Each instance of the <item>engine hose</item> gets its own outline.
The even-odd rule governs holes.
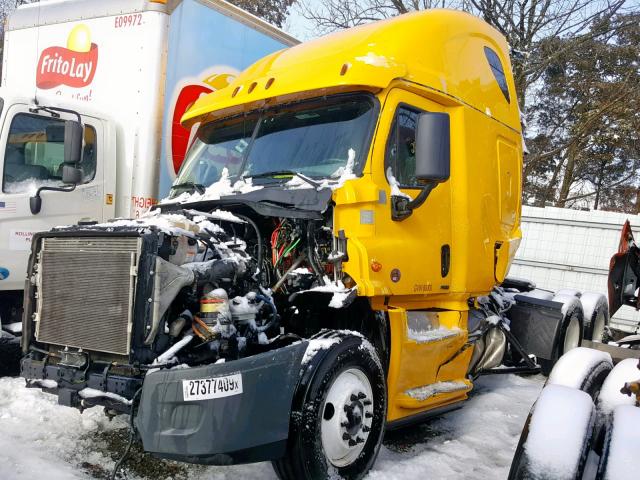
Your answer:
[[[326,283],[323,275],[320,268],[316,262],[315,253],[313,249],[313,244],[315,243],[313,240],[313,225],[311,221],[307,225],[307,243],[308,253],[307,255],[309,262],[321,285],[325,285]]]
[[[259,333],[264,332],[273,326],[278,327],[278,319],[277,310],[271,299],[263,295],[258,294],[255,298],[266,303],[271,308],[272,312],[271,320],[264,325],[260,326],[256,326],[255,331]]]
[[[118,473],[120,469],[128,457],[130,453],[133,443],[135,440],[135,434],[136,430],[134,422],[135,414],[136,403],[139,399],[139,397],[142,392],[142,386],[135,393],[132,399],[131,407],[131,411],[129,421],[129,438],[128,443],[123,454],[120,458],[115,465],[111,475],[111,480],[115,480]]]
[[[276,283],[272,288],[272,291],[275,292],[280,288],[286,279],[289,274],[294,270],[299,267],[299,266],[305,258],[305,253],[303,252],[291,265],[289,268]]]
[[[257,225],[253,220],[246,216],[238,214],[234,214],[239,218],[245,221],[251,225],[254,229],[256,233],[258,249],[257,256],[257,263],[258,267],[254,277],[255,279],[259,275],[262,270],[263,246],[262,236],[259,229]]]

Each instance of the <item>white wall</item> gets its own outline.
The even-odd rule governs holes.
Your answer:
[[[628,218],[640,241],[640,216],[601,211],[583,211],[550,207],[544,208],[529,207],[525,206],[522,211],[522,223],[523,239],[508,275],[532,280],[538,287],[553,291],[563,288],[573,288],[583,291],[594,291],[607,295],[607,277],[610,258],[617,250],[621,228]],[[622,307],[612,321],[613,326],[631,332],[635,330],[640,320],[640,314],[630,307]]]

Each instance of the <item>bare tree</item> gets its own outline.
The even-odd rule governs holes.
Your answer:
[[[512,48],[512,62],[519,101],[523,111],[530,85],[540,77],[555,55],[562,55],[561,51],[542,57],[537,54],[537,44],[546,38],[551,38],[568,36],[587,39],[594,34],[588,28],[596,18],[604,24],[624,6],[626,0],[363,0],[325,0],[318,6],[309,0],[302,0],[301,7],[303,16],[314,23],[320,33],[346,28],[414,11],[436,8],[452,8],[464,10],[481,17],[504,35]]]
[[[319,33],[324,34],[335,30],[348,28],[414,11],[436,8],[454,8],[461,3],[457,0],[413,0],[407,1],[399,0],[325,0],[319,6],[308,0],[303,0],[300,5],[303,16],[314,23]]]

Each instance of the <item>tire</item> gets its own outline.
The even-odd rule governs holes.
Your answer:
[[[343,339],[322,352],[311,360],[295,395],[290,432],[285,457],[273,462],[274,469],[281,480],[325,479],[336,479],[355,480],[363,478],[373,465],[381,445],[385,427],[386,403],[386,382],[382,367],[375,350],[367,340],[353,335],[345,335]],[[314,370],[310,382],[303,382],[310,368]]]
[[[595,408],[590,396],[585,392],[560,385],[546,385],[530,413],[522,431],[511,466],[508,480],[577,480],[582,478],[591,443],[592,432],[595,416]]]
[[[20,369],[20,361],[22,354],[20,342],[20,338],[8,334],[0,331],[0,377],[9,376],[15,376],[19,375]]]
[[[582,304],[584,315],[584,338],[598,342],[602,342],[609,322],[608,300],[605,296],[599,293],[591,292],[584,292],[580,298]]]
[[[576,297],[580,298],[581,294],[579,290],[566,288],[565,289],[561,289],[556,292],[555,296],[569,296]]]
[[[609,353],[599,351],[583,347],[579,347],[569,351],[560,358],[555,365],[549,375],[547,382],[548,385],[561,385],[583,391],[590,395],[592,399],[596,399],[599,393],[603,383],[613,368],[613,362]]]
[[[601,480],[634,480],[638,478],[637,470],[635,466],[640,455],[640,413],[640,408],[630,405],[617,406],[614,411],[612,421],[608,426],[603,449],[599,464],[596,479]]]
[[[631,396],[626,395],[620,392],[625,383],[634,381],[640,378],[640,370],[637,368],[638,364],[638,360],[633,358],[628,358],[618,362],[604,381],[598,400],[598,410],[603,419],[604,423],[609,423],[611,415],[618,406],[625,405],[635,405],[635,399]]]
[[[561,356],[573,348],[581,347],[583,336],[583,313],[582,306],[579,299],[575,296],[561,295],[556,295],[551,301],[563,303],[563,317],[562,322],[557,339],[554,342],[554,346],[550,359],[539,359],[542,373],[546,376],[549,375],[553,367]]]

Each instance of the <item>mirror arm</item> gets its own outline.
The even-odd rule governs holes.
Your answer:
[[[413,201],[408,202],[407,207],[409,210],[413,210],[419,207],[424,203],[431,192],[437,184],[434,182],[430,182],[424,186],[420,192]]]
[[[424,203],[431,192],[438,184],[435,182],[430,182],[423,187],[415,199],[409,201],[408,199],[402,196],[391,196],[392,216],[392,220],[397,221],[401,221],[407,218],[412,214],[413,210],[418,208]]]
[[[61,187],[43,186],[39,187],[34,195],[30,199],[30,209],[32,214],[34,215],[38,214],[41,210],[42,202],[40,194],[43,191],[71,192],[74,191],[77,185],[76,184],[72,184],[66,187]]]
[[[50,114],[55,118],[59,118],[60,116],[58,112],[62,112],[71,114],[77,116],[79,124],[81,121],[81,115],[77,111],[69,109],[59,107],[47,106],[40,106],[38,105],[29,109],[31,113],[36,113],[40,111],[44,111]]]

